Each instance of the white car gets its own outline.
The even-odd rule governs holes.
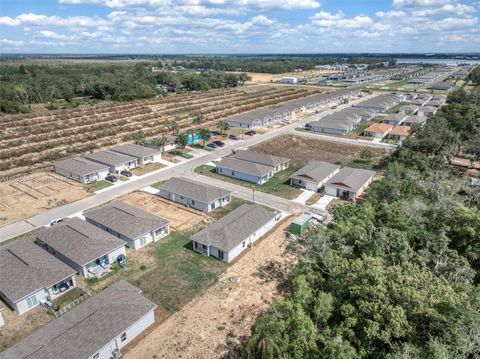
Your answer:
[[[53,226],[60,223],[64,221],[63,218],[55,218],[51,220],[50,225],[51,226]]]

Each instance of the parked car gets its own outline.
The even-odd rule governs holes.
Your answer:
[[[54,226],[55,225],[63,222],[64,221],[63,218],[55,218],[50,221],[50,226]]]
[[[207,147],[213,148],[214,149],[218,147],[215,143],[211,142],[213,143],[209,143],[208,142]]]
[[[212,143],[213,143],[219,147],[224,147],[225,145],[225,143],[221,141],[217,140],[218,141],[212,141]]]
[[[132,177],[132,173],[130,171],[126,170],[122,170],[121,172],[120,170],[120,174],[126,177]]]
[[[118,180],[117,177],[116,177],[112,175],[109,175],[105,177],[105,181],[106,180],[113,183],[117,181]]]
[[[229,134],[229,139],[234,140],[239,140],[239,138],[235,135],[231,134],[230,136]]]
[[[252,136],[256,134],[256,131],[252,130],[245,132],[245,135]]]

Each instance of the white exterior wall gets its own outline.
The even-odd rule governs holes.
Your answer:
[[[110,264],[111,264],[115,263],[119,255],[122,255],[126,256],[126,253],[125,246],[123,246],[109,253],[108,254],[108,260]]]
[[[5,323],[4,318],[3,318],[1,310],[0,311],[0,327],[2,327]]]
[[[105,171],[100,171],[90,174],[86,176],[83,176],[72,173],[61,168],[54,166],[53,167],[54,171],[58,174],[76,181],[82,183],[89,183],[104,179],[108,174],[108,169],[103,170]]]
[[[113,172],[119,172],[123,170],[128,170],[137,167],[137,165],[138,161],[131,161],[119,165],[110,167],[110,171]]]
[[[34,308],[28,308],[27,301],[28,298],[34,295],[38,298],[37,299],[38,305],[37,306],[42,304],[39,302],[46,300],[48,296],[48,291],[43,288],[36,292],[17,302],[13,305],[13,307],[18,314],[21,315],[30,310]]]
[[[266,176],[262,177],[256,176],[249,174],[224,168],[220,167],[217,166],[216,169],[217,173],[218,173],[225,176],[235,178],[253,183],[258,184],[263,184],[269,180],[273,175],[274,174],[274,170],[272,167],[272,171]]]
[[[324,127],[315,126],[311,126],[310,128],[312,131],[328,133],[343,135],[350,131],[352,130],[350,129],[349,131],[341,129],[330,128]]]
[[[375,138],[383,138],[389,133],[387,132],[383,132],[385,133],[379,132],[365,132],[367,135]]]
[[[194,208],[203,212],[209,212],[210,208],[209,204],[197,201],[193,201],[190,199],[177,194],[172,193],[164,190],[160,190],[157,195],[158,195],[163,198],[182,204],[186,206]]]
[[[129,328],[122,332],[115,338],[98,351],[92,354],[88,359],[92,359],[95,355],[99,354],[99,359],[110,359],[112,356],[112,351],[115,349],[121,349],[129,343],[141,333],[145,330],[155,322],[154,312],[153,310],[138,321]],[[125,331],[127,340],[122,343],[120,337]]]
[[[325,185],[325,194],[331,196],[337,196],[337,189],[336,187],[332,187],[327,185]]]

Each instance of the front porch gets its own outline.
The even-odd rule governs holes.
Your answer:
[[[111,265],[112,267],[112,263],[109,263],[109,260],[107,255],[104,256],[99,258],[93,261],[85,266],[85,277],[88,278],[94,277],[99,278],[107,274],[112,270]]]
[[[76,282],[74,277],[70,277],[68,278],[63,280],[54,285],[48,289],[48,296],[50,300],[52,300],[66,293],[72,289],[76,287]]]

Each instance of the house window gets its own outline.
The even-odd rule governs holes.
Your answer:
[[[231,175],[234,176],[235,174],[235,172],[233,171],[231,171]]]
[[[203,244],[202,245],[203,250],[207,250],[207,245]]]
[[[140,245],[143,246],[146,244],[146,237],[144,236],[140,238]]]
[[[26,299],[27,307],[30,309],[38,305],[38,300],[36,296],[37,295],[34,295]]]
[[[96,359],[97,359],[101,356],[99,355],[101,354],[97,353],[91,358]]]
[[[218,169],[219,173],[222,173],[222,169],[220,168]]]
[[[193,199],[191,202],[192,206],[195,206],[195,202]]]
[[[197,242],[193,242],[194,248],[195,249],[199,248],[198,247],[198,243]]]
[[[127,336],[125,331],[124,333],[121,334],[120,339],[122,343],[126,341],[127,340]]]
[[[243,240],[242,247],[244,248],[246,244],[245,240],[244,242]]]

